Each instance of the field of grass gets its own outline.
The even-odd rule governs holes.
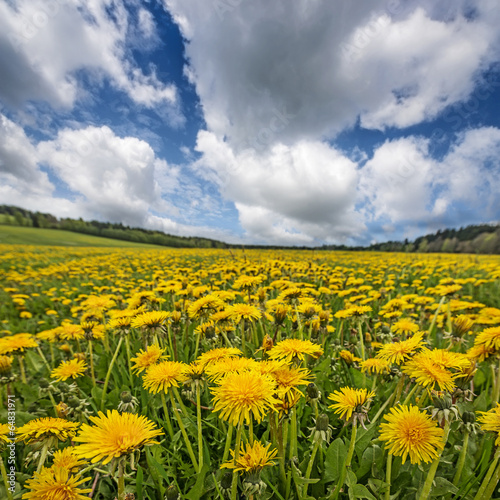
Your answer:
[[[83,247],[109,247],[132,248],[163,248],[154,245],[131,242],[89,235],[62,230],[27,227],[0,225],[0,244],[29,245],[58,246]]]
[[[301,251],[104,248],[0,245],[0,499],[117,500],[488,500],[495,497],[500,473],[500,257],[496,256],[395,254],[368,252],[305,252]]]

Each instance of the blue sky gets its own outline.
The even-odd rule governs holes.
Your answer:
[[[177,234],[205,236],[235,243],[318,245],[325,243],[359,244],[416,237],[443,228],[498,221],[500,179],[500,8],[495,0],[372,0],[369,7],[364,0],[146,0],[50,0],[0,1],[0,202],[69,217],[119,222]]]

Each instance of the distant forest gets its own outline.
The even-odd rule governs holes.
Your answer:
[[[25,209],[6,205],[0,205],[0,224],[44,228],[58,229],[133,242],[146,243],[170,247],[187,248],[237,248],[241,246],[228,244],[220,241],[198,237],[188,237],[176,236],[157,231],[138,228],[132,228],[119,223],[101,222],[94,220],[85,222],[83,219],[59,218],[47,213],[33,212]],[[488,224],[472,225],[458,229],[445,229],[418,238],[413,241],[390,241],[371,245],[367,247],[355,247],[343,245],[324,245],[313,250],[351,250],[405,252],[419,252],[423,253],[432,252],[460,253],[500,254],[500,226]],[[245,248],[289,248],[284,247],[257,245],[250,245]],[[311,249],[311,247],[294,247],[304,249]]]
[[[59,219],[51,214],[35,212],[12,206],[0,205],[0,224],[41,228],[58,229],[139,243],[145,243],[170,247],[189,248],[228,248],[225,243],[207,238],[174,236],[163,232],[138,228],[131,228],[120,223],[100,222],[95,220],[87,221],[80,219],[63,218]]]

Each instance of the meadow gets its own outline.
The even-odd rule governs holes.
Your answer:
[[[494,256],[357,252],[266,251],[0,245],[0,469],[0,499],[107,500],[218,499],[334,500],[341,499],[425,500],[429,498],[485,500],[498,497],[500,426],[500,257]]]

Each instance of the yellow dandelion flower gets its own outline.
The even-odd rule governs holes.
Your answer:
[[[262,314],[259,309],[255,306],[243,303],[239,303],[226,307],[229,312],[229,318],[238,323],[244,319],[248,321],[253,321],[262,317]]]
[[[340,357],[349,365],[353,364],[355,362],[359,362],[363,360],[352,353],[351,352],[346,350],[343,350],[339,352]]]
[[[366,373],[373,374],[390,373],[390,364],[387,360],[374,358],[369,358],[360,363],[361,372]]]
[[[435,287],[435,291],[438,295],[443,296],[449,296],[454,294],[463,288],[461,287],[463,286],[456,284],[453,284],[449,285],[439,285]]]
[[[105,465],[115,458],[130,454],[144,446],[159,444],[153,439],[164,433],[155,428],[155,424],[146,417],[125,412],[121,414],[116,410],[108,411],[106,417],[102,412],[98,412],[98,417],[90,416],[89,418],[95,426],[83,424],[78,435],[74,441],[82,444],[74,448],[74,453],[79,457],[91,459],[92,464],[101,461]]]
[[[281,292],[278,298],[278,300],[282,301],[293,302],[302,297],[307,293],[305,290],[297,287],[291,287]]]
[[[55,408],[56,412],[56,416],[59,418],[66,419],[69,413],[69,408],[67,404],[62,401],[57,404]]]
[[[202,297],[190,304],[187,311],[190,318],[198,318],[211,312],[218,311],[224,309],[225,304],[220,298],[213,295],[207,295]]]
[[[276,402],[274,395],[275,394],[277,385],[274,379],[269,375],[265,375],[253,370],[239,372],[232,372],[222,379],[219,386],[211,390],[213,396],[214,412],[220,412],[220,418],[229,422],[236,426],[244,420],[249,425],[252,415],[256,422],[260,423],[270,410],[274,410],[274,406]]]
[[[354,305],[342,310],[337,312],[334,316],[339,319],[353,318],[359,318],[372,311],[372,306],[358,306]]]
[[[221,465],[221,468],[228,468],[233,469],[237,472],[256,473],[261,471],[264,467],[276,465],[272,460],[277,454],[277,449],[269,451],[271,444],[265,446],[259,441],[254,441],[253,446],[248,443],[247,442],[245,451],[235,460],[234,459],[235,451],[230,449],[233,459]]]
[[[63,449],[55,451],[53,457],[53,467],[63,467],[70,471],[75,472],[74,469],[78,469],[87,464],[87,462],[78,458],[74,453],[74,447],[67,447]]]
[[[134,328],[157,328],[163,325],[168,318],[170,314],[165,311],[149,311],[142,313],[133,318],[131,325]]]
[[[4,375],[9,373],[11,371],[12,365],[14,358],[11,356],[4,355],[0,355],[0,375]]]
[[[481,362],[483,361],[496,352],[494,348],[485,346],[484,344],[479,344],[472,347],[467,351],[466,356],[470,358],[471,360]]]
[[[486,412],[478,412],[479,415],[477,420],[482,424],[481,426],[482,430],[496,432],[497,434],[497,438],[494,445],[500,445],[500,404],[497,403],[497,407],[493,408]]]
[[[483,345],[488,348],[492,348],[496,351],[500,351],[500,326],[488,328],[479,333],[475,339],[474,346]]]
[[[380,425],[381,433],[379,439],[386,442],[385,448],[393,455],[398,456],[402,456],[402,462],[404,463],[409,455],[412,464],[424,462],[433,462],[439,455],[439,450],[443,449],[444,445],[442,440],[444,432],[425,412],[420,411],[418,407],[410,405],[411,406],[400,405],[399,407],[390,409],[390,414],[383,416],[388,421]]]
[[[90,480],[90,478],[82,478],[79,476],[73,476],[67,468],[63,467],[54,466],[50,468],[43,468],[40,473],[35,473],[33,478],[27,481],[26,488],[32,491],[23,494],[22,498],[29,500],[88,500],[88,495],[92,490],[91,488],[83,489],[79,487],[81,484]]]
[[[83,360],[73,359],[69,361],[64,361],[57,367],[51,372],[51,377],[57,379],[57,381],[64,381],[70,378],[75,379],[80,376],[83,375],[87,367],[86,363]]]
[[[225,358],[206,365],[205,370],[207,375],[210,380],[217,383],[223,377],[229,373],[234,372],[239,372],[251,369],[257,369],[259,363],[255,360],[250,358]]]
[[[196,361],[200,364],[204,366],[208,364],[219,360],[224,358],[240,356],[242,355],[242,351],[237,348],[216,348],[208,351],[202,354],[198,357]]]
[[[464,315],[460,315],[453,319],[452,324],[453,329],[454,333],[460,336],[464,335],[465,333],[469,333],[474,324],[474,321],[468,317]]]
[[[35,340],[34,336],[28,333],[22,333],[0,338],[0,355],[3,355],[18,352],[23,352],[29,348],[37,347],[38,345]]]
[[[61,331],[61,327],[56,327],[56,328],[45,330],[36,334],[36,338],[43,340],[45,340],[52,343],[58,341],[59,339],[59,335]]]
[[[255,369],[263,374],[271,374],[276,371],[288,366],[287,360],[280,359],[282,360],[275,359],[273,360],[266,360],[260,361],[256,364]]]
[[[146,351],[140,350],[141,351],[135,355],[137,357],[131,358],[132,366],[132,372],[138,374],[142,372],[149,367],[155,364],[162,359],[167,357],[163,355],[165,350],[161,348],[156,344],[152,344],[146,348]]]
[[[285,359],[289,362],[297,360],[303,361],[306,355],[310,355],[311,357],[316,358],[323,354],[323,350],[321,346],[308,340],[292,339],[286,339],[278,343],[267,353],[271,359]]]
[[[431,359],[437,364],[444,368],[450,368],[459,370],[470,366],[470,360],[466,354],[449,351],[445,349],[434,349],[430,351],[425,351],[427,356]]]
[[[440,390],[452,392],[455,387],[454,379],[456,378],[456,375],[452,373],[437,363],[429,356],[428,351],[424,351],[424,352],[417,354],[403,366],[402,371],[416,380],[417,384],[430,389],[434,389],[437,383]]]
[[[271,374],[277,383],[277,394],[280,399],[284,398],[289,400],[297,394],[302,395],[304,394],[297,388],[301,385],[307,385],[311,380],[311,375],[309,370],[301,368],[293,368],[285,367],[274,371]]]
[[[263,276],[250,276],[242,275],[235,280],[233,284],[233,288],[247,290],[252,288],[260,284],[263,280]]]
[[[163,361],[147,368],[146,372],[143,378],[143,387],[151,392],[156,393],[162,391],[167,392],[170,387],[179,387],[179,382],[182,383],[187,380],[186,374],[187,366],[185,363],[172,361]]]
[[[85,335],[84,331],[81,326],[75,324],[67,323],[60,326],[59,337],[64,340],[79,340],[83,339]]]
[[[278,419],[281,420],[284,416],[288,415],[291,409],[296,406],[299,401],[301,397],[301,394],[295,393],[290,393],[287,398],[277,399],[274,409],[278,412]]]
[[[11,442],[10,438],[11,426],[8,424],[0,424],[0,450],[2,442],[6,443],[10,443]]]
[[[109,320],[107,324],[107,327],[113,329],[125,329],[130,327],[132,322],[132,317],[128,316],[119,316],[109,319]]]
[[[337,403],[328,407],[333,409],[335,414],[339,414],[341,419],[349,420],[354,412],[359,412],[364,404],[376,394],[372,391],[368,392],[367,389],[356,389],[348,387],[340,388],[340,391],[336,391],[328,396],[327,398]]]
[[[46,439],[53,438],[60,441],[64,441],[75,436],[76,432],[80,425],[79,423],[70,422],[64,419],[51,417],[43,417],[45,418],[36,419],[29,422],[23,426],[17,429],[16,433],[18,441],[23,441],[27,444],[42,441]]]
[[[419,330],[419,326],[410,320],[403,318],[394,323],[392,327],[392,331],[397,334],[403,334],[414,333]]]
[[[377,359],[386,359],[389,363],[400,364],[411,357],[416,351],[424,348],[423,333],[422,331],[403,341],[384,344],[379,350],[376,355]]]

